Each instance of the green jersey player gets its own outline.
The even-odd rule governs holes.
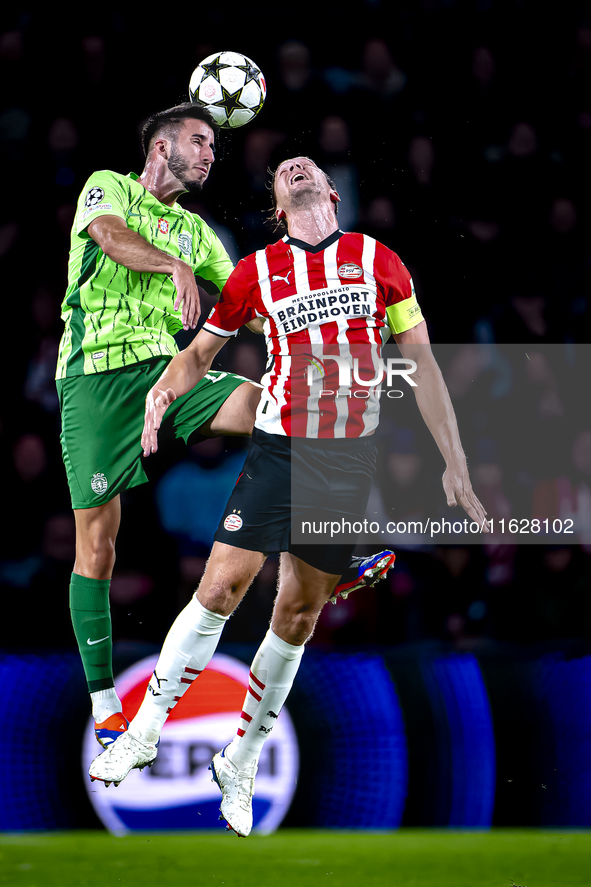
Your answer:
[[[73,230],[69,267],[69,284],[63,304],[63,316],[66,326],[59,353],[57,375],[59,379],[117,369],[156,357],[171,357],[178,351],[173,336],[184,326],[178,306],[179,298],[172,277],[162,273],[147,273],[113,262],[87,230],[96,218],[111,217],[111,222],[123,221],[128,229],[142,236],[147,242],[167,254],[181,260],[221,290],[233,266],[223,246],[213,231],[199,218],[176,204],[168,206],[155,197],[133,172],[126,176],[110,171],[99,171],[90,177],[80,197]]]
[[[200,311],[196,274],[221,289],[234,267],[213,229],[178,204],[179,195],[202,188],[214,160],[215,123],[205,108],[187,103],[152,116],[143,127],[145,166],[140,176],[101,171],[90,176],[81,194],[72,231],[67,290],[62,307],[65,328],[60,347],[56,376],[62,416],[61,443],[76,522],[76,558],[70,586],[70,605],[72,620],[88,683],[99,742],[105,746],[127,727],[114,686],[109,591],[121,514],[120,493],[147,480],[141,462],[141,438],[145,397],[177,350],[173,334],[196,326]],[[240,376],[212,372],[186,397],[178,398],[168,418],[170,431],[190,444],[201,435],[251,433],[261,387]]]

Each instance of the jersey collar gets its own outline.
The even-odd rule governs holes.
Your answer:
[[[184,212],[183,208],[179,205],[177,201],[171,206],[164,204],[155,197],[152,192],[145,188],[146,193],[150,195],[154,201],[162,206],[167,211],[177,211]],[[132,171],[127,174],[127,177],[137,182],[139,180],[140,176]]]
[[[341,237],[345,233],[338,229],[337,230],[327,237],[327,238],[316,245],[312,245],[298,239],[286,235],[283,239],[287,244],[293,245],[308,252],[314,253],[318,253],[324,250]]]

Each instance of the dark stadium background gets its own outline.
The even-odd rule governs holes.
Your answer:
[[[3,11],[0,26],[0,150],[3,198],[0,244],[3,290],[3,389],[0,407],[4,516],[0,555],[0,583],[3,603],[0,634],[2,662],[34,654],[46,689],[52,677],[43,667],[59,649],[72,665],[70,722],[82,726],[87,706],[70,627],[67,590],[74,552],[74,530],[59,449],[59,420],[53,379],[71,224],[77,197],[92,170],[142,171],[138,129],[149,113],[185,100],[191,70],[208,53],[227,48],[243,52],[260,64],[268,83],[268,99],[256,123],[220,137],[216,163],[196,210],[217,229],[236,258],[276,238],[267,222],[266,168],[295,153],[308,154],[335,174],[341,190],[343,225],[374,235],[396,251],[411,270],[434,343],[588,343],[591,266],[589,203],[591,128],[591,16],[583,3],[546,9],[526,0],[427,0],[392,3],[368,0],[337,9],[330,3],[292,7],[243,6],[240,14],[176,6],[170,15],[122,7],[117,12],[81,10],[63,26],[52,7]],[[588,678],[591,673],[591,549],[586,545],[433,547],[399,552],[397,569],[377,590],[351,599],[347,606],[326,609],[311,645],[321,654],[375,649],[385,656],[396,681],[413,746],[406,824],[446,824],[448,813],[427,793],[430,725],[418,660],[467,653],[479,661],[492,708],[496,742],[495,824],[591,825],[591,808],[562,807],[560,786],[550,785],[557,750],[547,737],[552,705],[543,696],[548,662],[563,663],[565,679],[555,692],[573,695],[569,731],[584,730],[576,763],[588,762]],[[158,647],[171,621],[199,581],[210,540],[163,530],[156,486],[181,459],[190,476],[223,477],[223,464],[245,445],[228,440],[187,451],[170,451],[151,460],[152,484],[126,494],[111,600],[119,666]],[[276,564],[270,560],[229,625],[223,642],[250,651],[265,631],[274,592]],[[226,348],[219,365],[257,379],[263,371],[262,341],[248,333]],[[580,487],[591,487],[589,403],[584,397],[574,406],[582,456],[564,469]],[[85,824],[94,823],[78,783],[65,791],[58,824]],[[487,460],[475,444],[470,466]],[[440,474],[439,457],[433,448],[430,470]],[[573,762],[563,781],[581,777]],[[508,422],[501,432],[510,447],[512,427]],[[298,807],[295,824],[308,824]],[[581,680],[570,681],[569,662]]]

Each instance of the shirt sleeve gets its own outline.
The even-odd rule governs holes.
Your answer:
[[[232,273],[223,288],[219,302],[212,310],[203,328],[216,335],[228,337],[237,335],[239,328],[255,318],[256,312],[252,304],[246,264],[246,260],[241,260]]]
[[[384,293],[387,323],[394,334],[401,333],[416,326],[424,320],[416,295],[411,275],[396,253],[379,243],[377,258],[377,266],[378,278]]]
[[[79,197],[74,224],[76,234],[85,236],[88,225],[96,218],[103,215],[114,215],[126,220],[127,198],[121,183],[111,171],[104,170],[93,173],[86,183]]]
[[[234,269],[234,265],[220,239],[216,233],[208,226],[210,242],[210,249],[206,260],[195,269],[195,274],[211,282],[216,286],[218,291],[222,291]]]

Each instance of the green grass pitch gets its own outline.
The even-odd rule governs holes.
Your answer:
[[[0,884],[12,887],[220,887],[304,887],[322,885],[337,887],[504,887],[570,887],[576,885],[591,887],[591,832],[496,830],[488,832],[437,831],[404,829],[394,833],[381,833],[286,830],[267,837],[252,836],[244,840],[228,834],[138,834],[116,838],[103,832],[0,834]]]

